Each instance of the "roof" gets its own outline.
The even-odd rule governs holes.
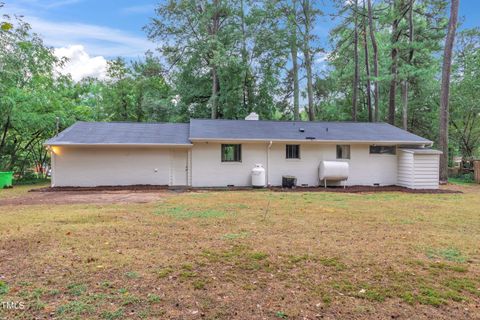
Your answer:
[[[438,155],[443,154],[443,152],[438,150],[432,149],[413,149],[415,148],[408,149],[404,148],[400,148],[399,150],[405,152],[415,154],[425,154]]]
[[[190,123],[190,140],[242,140],[303,141],[313,137],[315,141],[338,142],[344,141],[353,142],[382,143],[407,144],[432,144],[432,142],[426,139],[386,123],[354,122],[314,122],[292,121],[258,121],[236,120],[204,120],[192,119]]]
[[[191,141],[293,141],[297,142],[310,140],[322,142],[378,143],[402,144],[406,145],[433,144],[428,140],[386,123],[344,122],[319,122],[285,121],[239,120],[207,120],[191,119],[190,124],[184,123],[93,122],[78,122],[65,130],[55,137],[45,142],[46,145],[191,145]]]
[[[55,137],[45,142],[45,145],[191,145],[189,138],[189,124],[185,123],[140,123],[118,122],[77,122],[59,134]]]

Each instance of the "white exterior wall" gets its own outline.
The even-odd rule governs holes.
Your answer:
[[[409,153],[399,150],[398,155],[398,180],[397,185],[409,188],[414,188],[414,176],[413,172],[414,168],[414,155],[411,153]]]
[[[198,187],[209,187],[233,185],[238,186],[251,186],[251,171],[256,163],[260,163],[265,167],[267,175],[267,181],[270,185],[277,186],[282,184],[282,175],[292,175],[297,177],[297,185],[319,186],[318,171],[320,161],[324,160],[345,161],[350,164],[350,176],[346,183],[348,185],[372,185],[377,183],[381,185],[395,185],[397,181],[397,155],[383,155],[369,154],[369,145],[351,145],[351,160],[336,160],[336,144],[303,143],[300,147],[300,159],[286,159],[285,148],[286,143],[273,142],[268,152],[268,143],[242,143],[242,163],[221,163],[221,143],[195,142],[192,151],[192,185]]]
[[[251,186],[251,171],[257,163],[266,166],[267,148],[267,143],[242,143],[242,162],[221,162],[221,143],[205,142],[195,142],[192,151],[192,186],[197,187],[222,187],[230,185],[239,186]]]
[[[439,154],[426,154],[416,153],[409,151],[405,151],[399,150],[398,177],[398,185],[415,189],[438,189],[439,185]]]
[[[438,189],[439,185],[439,155],[425,154],[414,154],[414,184],[413,188],[418,189]]]
[[[297,177],[297,185],[305,184],[309,186],[316,186],[320,184],[318,176],[318,169],[321,161],[341,161],[349,163],[349,177],[345,184],[348,185],[373,185],[377,183],[381,185],[394,185],[397,181],[397,157],[394,155],[378,155],[369,153],[369,145],[350,145],[350,150],[351,154],[350,159],[336,159],[336,144],[328,144],[308,143],[300,145],[300,159],[286,159],[285,148],[286,143],[273,143],[270,154],[269,175],[268,174],[271,185],[281,185],[282,175],[292,175]],[[334,182],[328,182],[328,184],[339,184]]]
[[[52,186],[58,187],[65,186],[77,186],[81,187],[133,185],[175,185],[187,181],[187,172],[183,171],[188,162],[188,150],[184,148],[146,147],[67,147],[53,146],[52,151]],[[172,167],[172,163],[177,164]]]

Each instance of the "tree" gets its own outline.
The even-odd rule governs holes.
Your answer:
[[[379,94],[378,79],[379,75],[378,64],[378,48],[373,21],[373,11],[372,7],[371,0],[368,0],[368,11],[369,29],[369,33],[373,51],[374,76],[375,77],[373,85],[374,85],[374,101],[375,105],[374,110],[374,120],[376,123],[379,119]]]
[[[463,30],[458,35],[457,43],[455,47],[455,56],[453,60],[450,103],[449,105],[450,109],[450,127],[449,131],[451,140],[449,143],[452,149],[458,150],[464,162],[466,162],[479,155],[480,147],[480,105],[476,102],[480,88],[480,48],[478,44],[480,43],[480,28]]]
[[[410,0],[409,4],[408,25],[408,31],[409,29],[408,35],[409,51],[407,60],[407,64],[411,64],[413,59],[414,51],[413,43],[414,41],[414,19],[413,21],[414,4],[415,0]],[[408,93],[409,81],[408,76],[403,80],[402,91],[402,98],[403,108],[402,119],[403,129],[406,130],[408,129]]]
[[[292,67],[293,96],[293,108],[294,120],[299,120],[300,118],[299,106],[300,100],[299,72],[298,55],[298,50],[297,27],[298,23],[297,10],[297,0],[292,0],[291,6],[286,6],[286,13],[288,18],[289,42],[291,55]]]
[[[313,77],[312,62],[315,51],[312,47],[312,43],[315,37],[313,35],[312,31],[316,18],[321,12],[313,6],[310,0],[300,0],[300,5],[301,17],[298,21],[299,31],[302,36],[302,42],[301,47],[303,52],[307,83],[308,114],[309,121],[315,120],[314,100],[313,83]]]
[[[439,147],[443,153],[440,158],[440,181],[448,181],[448,156],[449,152],[448,147],[448,136],[449,114],[449,102],[450,80],[453,49],[457,24],[459,4],[459,0],[451,0],[450,15],[448,26],[448,30],[446,38],[443,58],[442,75],[440,99],[439,130]]]
[[[371,92],[371,84],[370,77],[371,79],[369,60],[369,48],[367,38],[367,22],[365,21],[365,17],[364,15],[363,22],[363,42],[365,55],[365,59],[366,81],[366,97],[368,113],[368,121],[372,123],[373,117],[372,113]],[[363,10],[365,13],[365,0],[363,3]]]
[[[352,10],[352,14],[354,15],[354,50],[353,56],[354,58],[354,74],[352,90],[353,90],[352,105],[352,120],[357,121],[358,98],[359,78],[359,65],[358,42],[358,27],[359,29],[358,20],[358,0],[354,0],[354,6]]]

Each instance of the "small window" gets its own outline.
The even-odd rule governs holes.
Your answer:
[[[286,159],[300,159],[300,145],[286,145]]]
[[[222,144],[221,149],[221,161],[224,162],[241,162],[241,145],[239,144]]]
[[[337,145],[336,148],[337,159],[350,159],[350,145]]]
[[[396,146],[377,146],[374,145],[370,146],[370,154],[386,154],[395,155],[396,153]]]

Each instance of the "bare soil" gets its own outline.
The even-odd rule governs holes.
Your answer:
[[[57,192],[49,192],[45,191],[41,192],[31,192],[23,196],[14,198],[0,199],[0,206],[15,205],[33,205],[50,204],[54,205],[63,204],[102,204],[125,203],[146,203],[156,201],[173,193],[167,190],[151,191],[139,191],[131,190],[109,191],[64,191],[54,190]]]
[[[263,190],[250,187],[206,187],[202,188],[188,187],[174,187],[150,185],[133,185],[131,186],[109,186],[87,187],[48,187],[32,189],[31,192],[63,192],[67,191],[74,192],[92,192],[115,191],[130,191],[139,192],[162,191],[174,191],[179,192],[188,191],[192,192],[201,191],[242,191]],[[328,188],[320,187],[307,187],[285,188],[274,186],[266,189],[278,192],[328,192],[351,193],[391,192],[397,192],[434,194],[457,193],[463,193],[460,189],[453,185],[443,186],[439,189],[410,189],[403,187],[391,185],[393,186],[363,186],[329,187]]]

